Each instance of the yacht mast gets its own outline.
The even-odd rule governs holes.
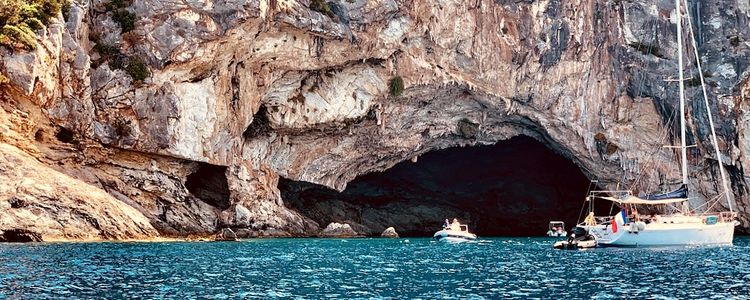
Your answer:
[[[684,85],[683,62],[683,55],[682,24],[680,4],[680,0],[675,0],[676,10],[677,35],[678,47],[678,56],[679,78],[680,109],[681,144],[681,153],[682,175],[682,183],[686,185],[688,184],[687,159],[686,130]]]
[[[715,151],[722,182],[723,191],[725,195],[730,212],[733,212],[732,200],[726,175],[723,165],[716,135],[710,106],[709,105],[707,93],[699,54],[696,42],[696,38],[693,30],[689,12],[688,13],[688,20],[689,32],[692,39],[694,52],[696,59],[696,63],[699,74],[703,94],[704,102],[708,116],[708,119],[711,131],[712,143]],[[686,7],[686,11],[688,11],[687,0],[683,0]]]

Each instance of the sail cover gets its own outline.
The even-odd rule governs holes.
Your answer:
[[[612,201],[621,204],[627,204],[648,205],[652,205],[669,204],[683,202],[689,200],[686,198],[672,198],[656,200],[648,200],[630,195],[623,198],[609,197],[597,197],[605,200]]]
[[[638,197],[644,200],[657,200],[674,199],[687,198],[688,194],[688,188],[684,183],[681,187],[671,192],[658,194],[649,194]]]

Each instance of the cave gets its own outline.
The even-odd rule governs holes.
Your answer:
[[[59,141],[70,144],[75,144],[76,142],[75,133],[72,131],[64,127],[60,126],[58,126],[55,136],[57,139]]]
[[[212,206],[223,210],[230,207],[230,194],[226,176],[227,167],[214,165],[204,163],[200,163],[196,171],[187,176],[185,186],[192,195]]]
[[[457,218],[463,223],[469,224],[471,230],[481,236],[538,236],[546,234],[549,220],[563,220],[569,229],[578,219],[591,182],[574,163],[532,138],[522,135],[493,145],[443,149],[430,152],[418,158],[417,162],[408,161],[402,162],[387,170],[363,175],[350,182],[345,190],[341,192],[311,183],[281,179],[279,187],[286,205],[324,226],[331,222],[346,222],[359,232],[368,235],[379,235],[385,227],[393,226],[403,236],[430,236],[439,229],[446,218]]]

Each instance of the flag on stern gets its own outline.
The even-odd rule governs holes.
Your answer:
[[[627,219],[627,215],[625,209],[621,209],[621,211],[612,219],[611,224],[612,228],[612,232],[615,233],[618,231],[618,226],[620,226],[624,225]]]

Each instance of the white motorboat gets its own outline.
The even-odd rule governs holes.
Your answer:
[[[666,149],[679,149],[682,179],[680,187],[670,192],[635,196],[630,190],[612,191],[591,191],[586,199],[589,204],[588,214],[581,226],[588,230],[602,246],[654,246],[677,245],[730,245],[733,241],[735,227],[739,223],[735,220],[737,215],[733,210],[732,195],[724,168],[723,158],[719,148],[702,70],[699,58],[695,61],[704,99],[697,107],[704,106],[710,131],[711,142],[715,156],[715,160],[721,182],[715,185],[722,188],[715,196],[705,195],[708,201],[699,207],[691,208],[689,201],[689,176],[687,148],[696,146],[686,145],[686,121],[682,31],[684,25],[681,19],[686,18],[688,31],[694,52],[694,57],[700,57],[696,44],[686,0],[683,11],[680,0],[675,0],[677,32],[680,106],[679,112],[681,145],[677,146],[667,146]],[[612,217],[594,217],[594,199],[602,199],[620,207],[620,211]],[[663,139],[667,137],[672,124],[665,124]],[[637,213],[640,208],[647,216],[641,216]],[[699,139],[701,135],[693,135],[693,139]],[[697,109],[690,114],[696,115]]]
[[[567,233],[564,228],[565,228],[565,223],[561,221],[550,221],[549,224],[549,228],[547,234],[547,236],[552,237],[563,237],[567,235]]]
[[[453,219],[453,223],[449,223],[447,219],[446,219],[442,229],[434,234],[433,238],[438,241],[452,242],[455,243],[473,241],[478,237],[474,234],[469,232],[467,225],[461,224],[456,220],[458,219]]]

